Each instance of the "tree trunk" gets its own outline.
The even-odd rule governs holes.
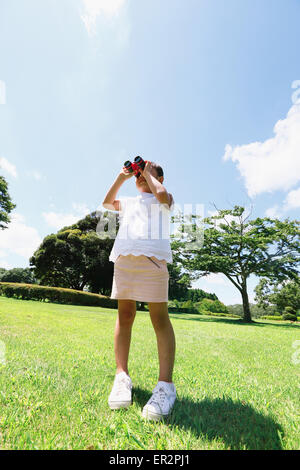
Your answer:
[[[246,280],[245,279],[242,285],[242,290],[241,295],[242,293],[243,307],[244,316],[243,320],[248,323],[252,322],[251,315],[250,307],[249,302],[247,290]]]

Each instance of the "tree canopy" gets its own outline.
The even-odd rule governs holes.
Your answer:
[[[10,217],[9,215],[11,212],[16,206],[12,201],[10,196],[8,192],[8,185],[4,177],[0,175],[0,229],[4,229],[8,228],[8,224],[10,221]]]
[[[80,290],[86,288],[95,293],[101,293],[107,296],[110,292],[113,273],[113,265],[108,259],[114,240],[109,238],[99,238],[96,232],[96,228],[101,214],[94,212],[71,226],[63,228],[55,234],[52,234],[45,237],[42,243],[30,259],[30,265],[34,267],[34,274],[39,279],[42,284],[51,286],[64,287]]]
[[[256,295],[255,300],[257,301],[259,306],[265,310],[272,305],[276,307],[279,313],[282,313],[286,307],[291,307],[297,312],[300,308],[300,276],[294,280],[289,280],[282,282],[270,282],[270,280],[266,278],[262,278],[257,286],[256,285],[255,291]]]
[[[13,269],[6,270],[1,269],[0,272],[0,282],[4,282],[25,283],[32,284],[36,282],[36,281],[32,272],[32,269],[28,268],[11,268]]]
[[[195,235],[199,229],[195,223],[185,224],[181,215],[178,220],[183,223],[181,232],[174,237],[174,246],[183,265],[196,278],[202,277],[212,273],[223,273],[241,293],[244,313],[244,321],[251,322],[251,316],[247,288],[248,277],[252,274],[281,282],[288,279],[297,279],[298,273],[300,256],[299,221],[282,220],[267,218],[257,218],[246,222],[249,216],[242,218],[246,208],[240,206],[235,206],[230,210],[218,210],[218,214],[202,220],[207,227],[204,231],[203,244],[194,248]]]

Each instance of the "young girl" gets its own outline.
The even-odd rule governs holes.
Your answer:
[[[115,330],[114,346],[116,363],[116,374],[112,390],[109,397],[108,402],[111,409],[127,408],[132,402],[132,383],[128,370],[128,360],[131,337],[131,332],[136,313],[136,301],[148,302],[150,317],[156,334],[160,369],[158,381],[151,398],[143,408],[143,417],[150,419],[157,420],[167,416],[173,407],[176,397],[176,388],[172,381],[172,377],[175,354],[175,338],[173,328],[168,315],[168,287],[169,277],[167,262],[172,262],[172,255],[169,237],[169,216],[174,204],[173,198],[162,184],[164,180],[163,171],[160,166],[152,162],[147,161],[145,166],[136,177],[136,187],[140,194],[136,197],[123,197],[116,199],[117,194],[123,183],[134,175],[124,167],[109,190],[103,202],[103,208],[120,211],[120,227],[109,259],[114,262],[114,273],[111,298],[118,299],[118,315]]]

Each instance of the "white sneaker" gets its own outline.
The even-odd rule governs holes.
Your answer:
[[[130,377],[125,372],[121,372],[116,375],[112,389],[108,399],[108,403],[111,409],[113,410],[121,408],[126,408],[131,405],[132,401],[132,382]]]
[[[153,394],[143,409],[142,416],[145,418],[155,420],[159,420],[168,416],[172,409],[176,398],[176,389],[174,384],[161,381],[160,380],[152,392]]]

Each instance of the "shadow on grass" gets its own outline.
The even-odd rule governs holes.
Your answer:
[[[253,407],[246,403],[227,398],[207,399],[197,402],[185,397],[178,397],[176,401],[172,412],[169,418],[164,422],[170,426],[176,426],[186,430],[190,430],[197,438],[201,437],[207,440],[221,439],[224,443],[226,447],[232,450],[278,450],[282,449],[281,439],[283,432],[282,427],[270,417],[257,412]],[[147,391],[137,387],[133,389],[133,400],[143,407],[152,394]]]
[[[181,320],[190,321],[209,322],[220,323],[224,323],[232,325],[253,326],[263,327],[267,326],[269,327],[294,328],[300,328],[299,322],[296,323],[292,322],[288,324],[279,324],[273,323],[261,322],[257,320],[253,321],[250,323],[246,323],[241,319],[231,319],[212,317],[212,318],[199,315],[200,316],[187,317],[186,314],[174,314],[170,313],[170,318],[173,318]]]

